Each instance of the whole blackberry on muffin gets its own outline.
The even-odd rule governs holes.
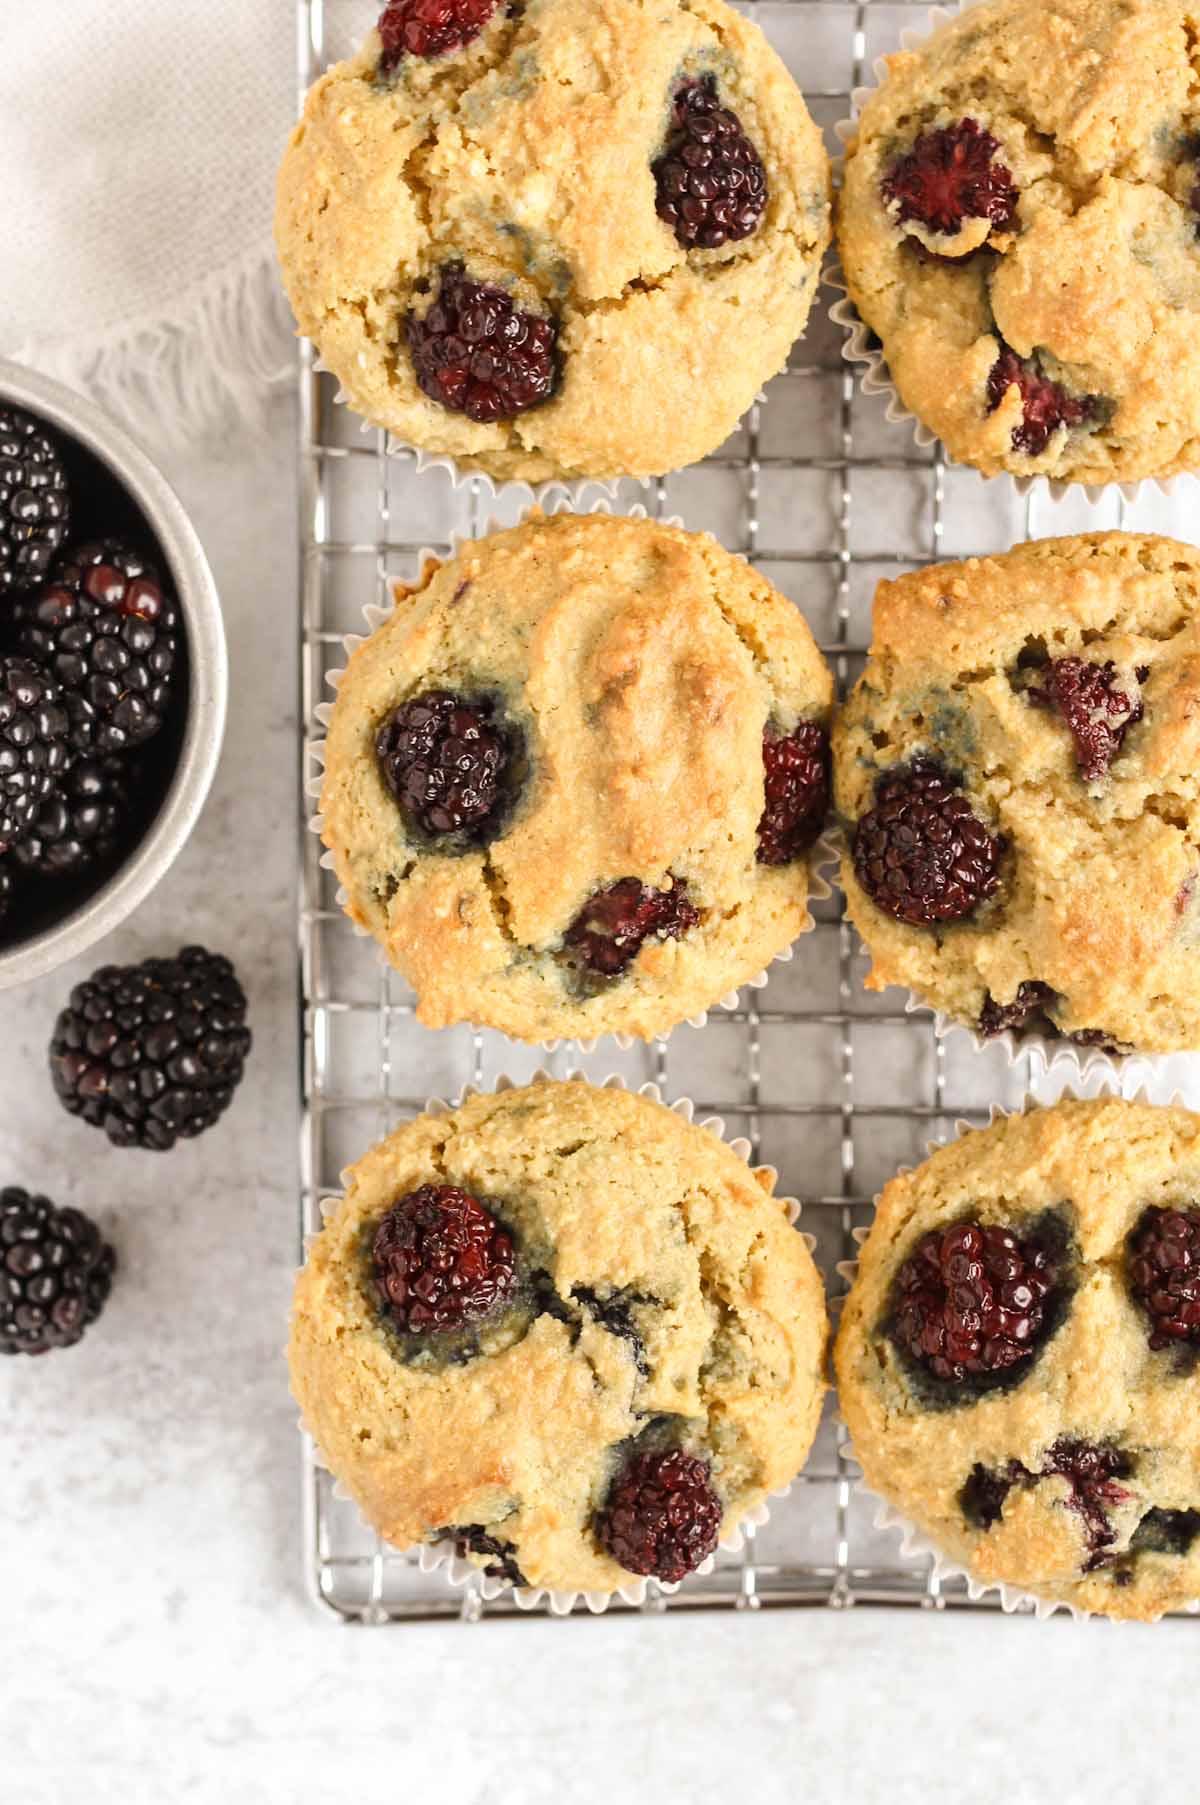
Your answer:
[[[824,1292],[804,1240],[790,1225],[765,1172],[754,1172],[714,1135],[649,1098],[569,1080],[506,1090],[406,1124],[358,1161],[297,1279],[288,1352],[293,1391],[324,1458],[378,1532],[397,1546],[448,1542],[496,1583],[605,1594],[648,1577],[672,1586],[697,1569],[731,1530],[801,1468],[815,1434],[823,1396]]]
[[[113,1145],[163,1151],[212,1127],[228,1107],[243,1075],[251,1044],[245,995],[229,960],[196,946],[185,948],[173,959],[152,958],[130,967],[105,966],[75,989],[56,1023],[49,1051],[54,1088],[67,1111],[104,1130]]]
[[[1200,285],[1196,278],[1200,109],[1191,48],[1192,12],[1183,0],[984,0],[938,28],[924,43],[888,58],[888,77],[862,108],[849,149],[838,221],[841,261],[858,314],[879,338],[890,376],[906,406],[942,439],[952,457],[983,470],[1097,483],[1162,476],[1200,464]]]
[[[321,825],[354,919],[365,925],[418,992],[418,1017],[431,1027],[473,1020],[529,1041],[623,1031],[647,1039],[700,1012],[752,977],[807,927],[812,855],[828,806],[831,679],[800,613],[749,566],[706,537],[639,519],[558,514],[471,544],[399,595],[395,614],[358,649],[339,683],[328,731]]]
[[[1103,533],[1023,544],[1005,555],[934,567],[878,587],[870,658],[834,729],[836,802],[850,841],[842,872],[851,916],[871,955],[870,989],[898,983],[953,1020],[984,1034],[1038,1034],[1114,1054],[1179,1052],[1200,1046],[1200,808],[1193,776],[1200,750],[1200,554],[1192,547],[1155,537]]]
[[[94,1222],[77,1208],[59,1208],[44,1196],[32,1195],[17,1186],[0,1189],[0,1355],[36,1355],[76,1345],[102,1312],[110,1290],[117,1257]]]
[[[33,586],[43,581],[66,533],[69,516],[69,499],[66,475],[58,450],[38,421],[17,409],[0,407],[0,596]]]
[[[1194,1260],[1200,1224],[1200,1117],[1185,1110],[1107,1099],[1064,1102],[966,1134],[884,1188],[844,1311],[835,1352],[839,1398],[866,1481],[975,1579],[1116,1617],[1151,1618],[1200,1598],[1200,1263]]]
[[[484,0],[390,0],[358,55],[328,71],[312,89],[280,170],[275,231],[284,281],[298,322],[359,412],[410,443],[497,478],[531,481],[653,474],[701,459],[723,442],[804,329],[829,235],[829,159],[797,88],[759,30],[719,0],[670,0],[651,17],[633,0],[547,0],[533,8]]]

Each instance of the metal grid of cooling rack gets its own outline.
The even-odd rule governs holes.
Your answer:
[[[751,1142],[754,1159],[779,1168],[781,1192],[798,1195],[833,1297],[842,1288],[835,1273],[882,1182],[960,1118],[985,1119],[989,1104],[1019,1102],[1027,1075],[958,1036],[938,1043],[928,1017],[907,1015],[898,992],[872,998],[861,985],[867,963],[834,897],[816,906],[817,924],[761,991],[744,990],[737,1009],[646,1049],[537,1054],[486,1031],[426,1032],[414,1019],[411,994],[342,917],[315,838],[305,832],[300,920],[304,1019],[302,1231],[320,1227],[319,1198],[337,1191],[339,1171],[376,1139],[421,1110],[428,1096],[547,1069],[657,1082],[668,1099],[687,1095]],[[1129,509],[1056,510],[1046,526],[1007,481],[986,486],[887,420],[880,399],[864,397],[843,361],[823,288],[806,335],[737,434],[704,464],[649,486],[621,485],[616,505],[681,516],[753,561],[802,608],[845,690],[862,660],[875,581],[940,557],[1001,548],[1042,531],[1124,525]],[[472,484],[456,490],[441,471],[417,477],[410,455],[389,452],[383,434],[363,429],[305,350],[300,373],[303,730],[311,737],[327,670],[343,662],[342,635],[361,629],[363,604],[388,602],[391,583],[415,575],[419,550],[515,517],[529,497]],[[927,1562],[902,1558],[894,1532],[877,1532],[830,1407],[805,1473],[743,1550],[668,1598],[652,1591],[642,1612],[811,1605],[967,1605],[964,1586],[936,1581]],[[304,1446],[304,1565],[315,1598],[343,1619],[362,1623],[511,1617],[516,1607],[420,1572],[414,1556],[387,1549],[340,1496]],[[927,15],[917,0],[754,0],[748,8],[789,63],[834,151],[832,127],[878,56]],[[370,0],[298,0],[301,91],[360,38],[379,7]]]

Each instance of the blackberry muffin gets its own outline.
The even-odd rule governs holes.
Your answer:
[[[456,1538],[462,1555],[514,1585],[609,1593],[641,1574],[674,1583],[696,1568],[740,1521],[799,1471],[814,1437],[821,1405],[826,1324],[822,1286],[805,1243],[770,1192],[772,1173],[751,1170],[716,1136],[648,1098],[578,1082],[546,1082],[472,1098],[446,1114],[409,1122],[359,1161],[297,1280],[289,1355],[293,1390],[324,1457],[374,1527],[397,1546]]]
[[[851,298],[881,342],[889,373],[905,405],[943,440],[951,456],[982,471],[1095,483],[1164,476],[1200,465],[1200,94],[1195,81],[1195,9],[1180,0],[986,0],[942,26],[919,48],[889,57],[887,79],[865,104],[849,146],[839,220],[841,258]]]
[[[361,414],[412,444],[503,480],[654,475],[704,457],[727,437],[804,328],[830,233],[829,160],[796,86],[758,29],[718,0],[670,0],[650,13],[633,0],[536,0],[516,8],[488,0],[391,0],[357,56],[331,69],[312,89],[279,173],[276,234],[284,282],[298,321]]]
[[[1027,543],[1004,555],[935,567],[879,585],[869,662],[838,720],[834,744],[836,803],[849,835],[842,873],[850,913],[873,959],[868,988],[904,984],[928,1005],[985,1034],[1034,1032],[1113,1052],[1170,1053],[1200,1047],[1200,614],[1200,551],[1159,537],[1102,533]]]
[[[417,991],[419,1019],[432,1028],[469,1020],[529,1041],[623,1032],[649,1039],[714,1004],[787,948],[809,923],[810,858],[827,806],[830,675],[797,608],[712,539],[641,519],[560,514],[470,543],[397,597],[394,613],[354,654],[340,682],[328,730],[321,824],[352,917],[367,928]]]
[[[1200,1116],[1112,1098],[1037,1109],[967,1134],[886,1186],[843,1314],[834,1354],[839,1400],[868,1483],[982,1584],[1003,1583],[1051,1601],[1117,1617],[1151,1619],[1200,1597]]]

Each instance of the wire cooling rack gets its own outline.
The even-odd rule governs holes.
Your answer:
[[[300,928],[304,1016],[302,1231],[320,1227],[319,1199],[338,1190],[341,1169],[401,1121],[421,1112],[427,1098],[546,1069],[656,1082],[669,1100],[686,1094],[751,1142],[754,1160],[778,1167],[780,1192],[798,1195],[833,1299],[843,1288],[835,1273],[881,1184],[962,1118],[985,1121],[989,1105],[1019,1103],[1029,1075],[958,1034],[937,1042],[928,1015],[907,1015],[899,992],[872,997],[861,984],[868,964],[834,896],[816,906],[817,924],[761,991],[742,991],[737,1009],[646,1049],[534,1053],[488,1031],[426,1031],[414,1019],[412,993],[344,919],[314,836],[304,833]],[[754,563],[802,609],[845,689],[862,663],[875,582],[934,559],[1005,548],[1024,536],[1127,524],[1169,528],[1162,501],[1091,508],[1020,500],[1010,481],[985,484],[886,419],[881,399],[865,397],[843,359],[823,287],[808,332],[734,437],[703,464],[648,486],[621,485],[617,509],[636,504],[708,530]],[[305,736],[313,735],[327,670],[343,663],[342,635],[361,629],[364,603],[389,604],[392,583],[415,576],[419,550],[518,516],[529,497],[477,483],[456,490],[442,471],[417,475],[410,455],[389,453],[383,433],[363,430],[305,347],[300,372],[302,679]],[[968,1606],[964,1586],[935,1579],[927,1561],[902,1558],[894,1532],[876,1532],[831,1405],[805,1472],[740,1554],[720,1553],[713,1573],[621,1613],[812,1605]],[[516,1606],[420,1572],[415,1556],[386,1548],[342,1497],[304,1445],[304,1562],[315,1599],[345,1620],[364,1623],[512,1617]],[[926,22],[924,5],[873,0],[757,0],[747,7],[792,69],[829,141],[877,56],[897,46],[902,28]],[[378,0],[299,0],[300,91],[361,38],[378,10]]]

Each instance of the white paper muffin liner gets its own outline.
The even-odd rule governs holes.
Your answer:
[[[602,1614],[616,1598],[632,1606],[642,1606],[649,1595],[672,1594],[691,1579],[712,1572],[716,1555],[710,1556],[682,1582],[673,1583],[634,1577],[613,1591],[563,1591],[542,1587],[515,1587],[489,1576],[457,1554],[455,1540],[448,1538],[438,1542],[411,1544],[396,1551],[417,1553],[422,1573],[442,1572],[452,1586],[474,1586],[486,1602],[509,1592],[518,1609],[531,1612],[544,1604],[552,1615],[566,1616],[581,1602],[591,1614]],[[540,1068],[529,1080],[516,1080],[501,1074],[490,1087],[467,1085],[455,1102],[431,1097],[424,1113],[444,1116],[476,1095],[502,1094],[508,1090],[580,1081],[599,1089],[630,1090],[624,1079],[615,1074],[595,1085],[583,1071],[571,1071],[560,1079]],[[685,1121],[714,1134],[749,1166],[752,1144],[743,1137],[728,1137],[724,1120],[715,1116],[696,1119],[694,1101],[682,1096],[665,1105]],[[770,1501],[787,1497],[791,1484],[768,1494],[767,1499],[743,1515],[734,1527],[720,1537],[719,1548],[734,1554],[770,1519]],[[751,1170],[769,1175],[774,1198],[793,1227],[801,1216],[801,1204],[795,1197],[774,1195],[773,1188],[779,1174],[773,1166],[761,1165]],[[298,1427],[311,1444],[316,1464],[332,1472],[320,1449],[314,1433],[301,1414]],[[634,1093],[659,1104],[664,1102],[659,1086],[644,1082]],[[321,1212],[326,1218],[341,1204],[341,1196],[322,1200]],[[352,1496],[335,1476],[334,1497],[353,1504]],[[811,1255],[815,1249],[815,1237],[804,1231],[799,1231]],[[306,1256],[316,1236],[305,1237]],[[349,1180],[349,1171],[340,1174],[343,1184]]]
[[[616,513],[608,496],[580,506],[561,493],[546,504],[533,499],[510,527],[491,517],[477,533],[453,535],[448,556],[429,546],[418,552],[418,582],[430,563],[441,564],[460,555],[464,548],[498,532],[512,530],[526,523],[536,510],[550,517],[566,514],[603,515],[644,520],[652,517],[641,503]],[[770,982],[768,970],[760,970],[715,1001],[708,1010],[683,1019],[669,1030],[646,1041],[623,1032],[611,1031],[591,1039],[552,1038],[530,1043],[551,1054],[563,1046],[575,1046],[586,1056],[602,1042],[611,1040],[624,1052],[638,1044],[663,1045],[678,1026],[704,1027],[711,1009],[736,1010],[741,989],[760,990]],[[832,895],[829,878],[837,861],[837,848],[830,832],[825,832],[806,855],[809,877],[806,918],[796,938],[812,931],[816,924],[811,905]],[[305,782],[305,793],[318,805],[308,819],[309,831],[320,838],[325,820],[319,809],[326,758],[326,740],[322,737],[308,740],[305,753],[317,769]],[[367,638],[390,619],[392,610],[370,602],[363,609],[367,633],[343,635],[342,643],[347,662]],[[325,672],[326,683],[336,690],[345,675],[346,664]],[[328,726],[334,705],[323,702],[313,710],[320,725]],[[656,524],[687,530],[680,516],[654,517]],[[794,941],[773,956],[772,964],[789,962],[794,956]],[[369,930],[348,916],[355,936],[373,940]],[[345,912],[350,898],[340,883],[336,892],[336,904]],[[318,861],[323,869],[335,870],[332,852],[325,850]],[[385,950],[376,943],[379,963],[390,966]],[[466,1025],[477,1031],[486,1025],[472,1022]]]
[[[839,263],[834,257],[824,270],[823,281],[842,296],[830,306],[830,317],[847,332],[842,349],[844,360],[860,369],[863,394],[887,396],[886,420],[891,424],[910,423],[917,446],[925,450],[937,442],[937,436],[902,401],[892,379],[882,349],[870,345],[871,331],[855,308]],[[1170,497],[1184,479],[1194,486],[1197,479],[1190,473],[1127,482],[1083,483],[1073,479],[1053,479],[1044,475],[1014,476],[1007,472],[988,477],[976,470],[981,481],[992,482],[1009,475],[1021,497],[1043,492],[1054,504],[1082,492],[1090,506],[1117,492],[1128,503],[1134,503],[1143,489]],[[854,134],[862,108],[887,78],[887,64],[882,56],[873,63],[874,82],[851,90],[852,116],[837,121],[833,130],[844,147]],[[961,0],[957,8],[931,7],[926,28],[910,27],[900,32],[900,47],[906,51],[920,47],[936,29],[985,0]],[[836,186],[840,188],[845,159],[843,154],[834,164]],[[951,460],[958,469],[975,469],[972,465]]]
[[[1045,1620],[1061,1610],[1078,1621],[1094,1618],[1106,1621],[1122,1621],[1062,1600],[1049,1599],[1003,1582],[981,1582],[963,1564],[945,1553],[926,1529],[919,1526],[881,1492],[867,1484],[860,1467],[853,1484],[857,1494],[875,1503],[874,1529],[896,1531],[900,1537],[900,1553],[906,1558],[928,1558],[935,1580],[962,1579],[971,1601],[979,1601],[994,1593],[1005,1613],[1025,1611]],[[1144,1087],[1130,1093],[1121,1092],[1114,1074],[1105,1072],[1089,1089],[1067,1084],[1055,1102],[1065,1099],[1080,1101],[1112,1096],[1161,1108],[1190,1107],[1181,1093],[1175,1092],[1166,1103],[1157,1104]],[[988,1125],[1052,1106],[1027,1095],[1021,1105],[1008,1109],[996,1104],[991,1105]],[[966,1120],[955,1120],[953,1136],[933,1138],[926,1147],[927,1156],[958,1139],[981,1130]],[[858,1260],[838,1261],[836,1271],[851,1289],[858,1275]],[[1171,1614],[1200,1614],[1200,1600],[1191,1600]],[[852,1230],[853,1237],[860,1246],[869,1238],[870,1225]],[[843,1446],[843,1455],[858,1465],[851,1443]],[[911,1164],[898,1167],[895,1177],[914,1170]],[[873,1211],[878,1209],[879,1194],[873,1199]],[[845,1425],[839,1411],[838,1421]]]

